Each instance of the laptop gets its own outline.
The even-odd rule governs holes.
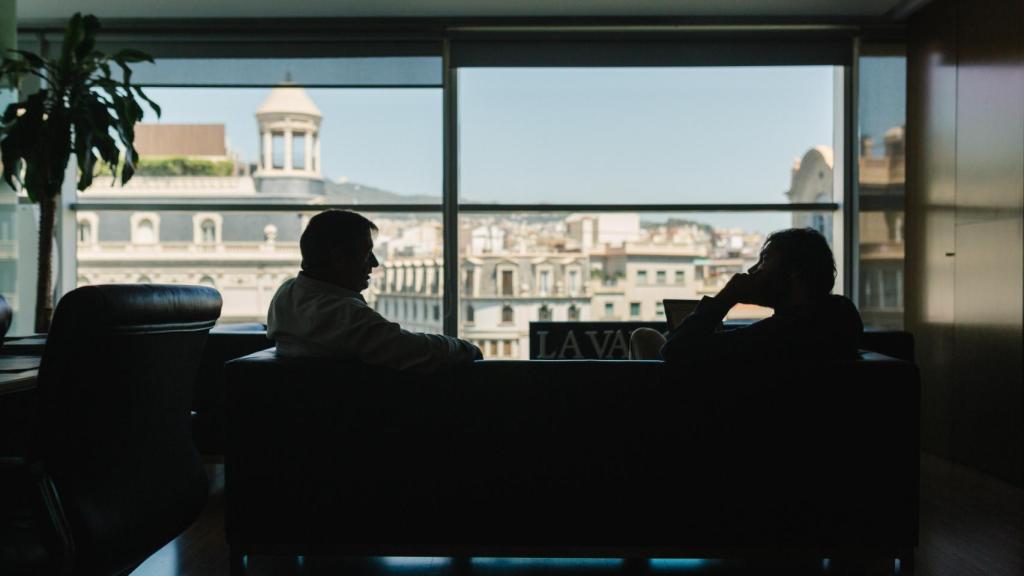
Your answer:
[[[697,306],[700,301],[689,299],[663,299],[663,307],[666,314],[667,321],[670,331],[675,329]]]

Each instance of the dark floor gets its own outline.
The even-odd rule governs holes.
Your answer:
[[[949,462],[924,454],[922,458],[921,521],[921,539],[915,554],[915,574],[930,576],[1021,576],[1024,572],[1024,490]],[[134,572],[134,576],[198,576],[227,574],[229,562],[223,535],[223,466],[210,465],[213,487],[209,502],[200,519],[187,531],[155,554]],[[415,576],[462,572],[450,558],[431,558],[321,559],[257,557],[248,560],[247,572],[255,576],[274,574],[331,574]],[[469,571],[473,576],[503,576],[527,574],[562,575],[598,575],[627,573],[632,567],[620,560],[538,560],[471,559]],[[825,562],[811,566],[750,565],[735,561],[707,560],[654,560],[651,566],[651,574],[710,575],[785,574],[835,574],[837,570]],[[891,573],[887,567],[876,567],[871,573]]]

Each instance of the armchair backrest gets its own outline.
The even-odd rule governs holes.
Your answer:
[[[88,285],[64,295],[56,310],[41,363],[38,382],[39,418],[33,445],[33,458],[40,462],[55,487],[73,543],[74,570],[79,573],[118,573],[136,564],[177,535],[195,519],[205,503],[208,482],[191,439],[190,414],[194,382],[208,332],[219,316],[222,302],[217,290],[199,286],[142,285]]]

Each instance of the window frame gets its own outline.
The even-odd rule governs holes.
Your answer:
[[[130,216],[130,240],[132,245],[141,246],[158,246],[160,242],[160,215],[155,211],[144,211],[140,212],[133,212]],[[144,241],[141,237],[141,224],[148,220],[152,226],[152,239]]]
[[[453,287],[442,292],[443,333],[458,335],[461,298],[468,296],[460,293],[459,219],[461,215],[531,212],[830,212],[837,227],[834,249],[841,264],[837,286],[855,302],[859,299],[857,238],[856,87],[861,36],[872,33],[862,26],[827,24],[777,25],[663,24],[655,21],[629,26],[627,54],[646,55],[666,66],[656,54],[658,46],[644,47],[647,38],[682,45],[696,38],[708,46],[738,37],[744,49],[731,52],[728,58],[753,58],[752,65],[768,64],[755,47],[771,47],[770,64],[821,64],[815,42],[823,38],[829,42],[831,58],[841,57],[834,103],[835,194],[831,202],[795,204],[776,203],[754,204],[547,204],[541,205],[460,203],[458,195],[458,70],[468,65],[453,58],[453,51],[464,53],[470,43],[515,41],[558,51],[529,65],[539,67],[574,66],[573,58],[587,58],[584,52],[565,47],[575,34],[589,42],[616,44],[627,28],[606,23],[585,27],[562,27],[555,22],[470,25],[465,23],[435,22],[412,35],[406,28],[364,30],[346,41],[338,41],[337,22],[265,24],[252,34],[230,35],[227,41],[211,39],[207,30],[168,21],[169,29],[159,32],[150,24],[138,31],[136,23],[116,21],[104,31],[117,42],[128,42],[159,57],[162,49],[196,58],[222,58],[227,53],[246,55],[268,50],[260,44],[260,34],[274,37],[280,46],[288,45],[289,57],[316,57],[327,53],[348,55],[377,50],[395,55],[432,55],[441,57],[441,76],[439,84],[393,85],[337,85],[341,88],[366,89],[438,88],[442,95],[442,195],[439,204],[322,204],[315,209],[341,208],[376,213],[440,213],[443,227],[442,286]],[[63,190],[62,217],[76,225],[59,230],[59,248],[69,254],[77,253],[77,213],[104,211],[152,211],[155,240],[159,244],[159,211],[193,211],[198,205],[185,202],[137,201],[80,201],[72,178],[67,178]],[[309,205],[274,202],[246,203],[228,201],[201,205],[205,211],[242,212],[309,210]],[[20,35],[43,47],[59,45],[60,29],[55,23],[21,28]],[[705,45],[704,51],[682,56],[691,65],[722,65]],[[58,274],[57,285],[61,295],[74,287],[74,276],[63,278],[74,265]],[[317,170],[315,153],[304,160],[307,169]],[[513,272],[513,298],[519,295],[518,270]],[[306,134],[315,150],[319,145],[319,133]],[[261,149],[258,165],[274,151]],[[360,31],[360,22],[347,22],[347,29]],[[587,282],[581,269],[577,276],[581,286]],[[281,42],[304,37],[305,43]],[[527,50],[515,57],[543,52]],[[801,48],[802,39],[815,40]],[[136,224],[133,220],[132,233],[134,244]]]
[[[193,226],[193,243],[202,246],[215,246],[222,244],[223,215],[213,212],[197,212],[192,216]],[[214,238],[212,242],[206,242],[203,229],[203,224],[208,221],[212,222],[214,227]]]

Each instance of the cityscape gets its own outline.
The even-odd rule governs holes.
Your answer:
[[[262,105],[252,112],[259,127],[259,158],[249,161],[229,147],[223,124],[139,124],[135,143],[141,156],[138,174],[123,188],[102,177],[78,198],[83,202],[157,201],[195,206],[191,211],[78,209],[76,285],[128,282],[200,284],[218,288],[224,299],[221,323],[265,322],[268,305],[278,286],[299,272],[299,235],[319,204],[347,204],[357,211],[360,204],[421,203],[425,200],[343,179],[330,180],[322,175],[320,128],[321,112],[304,88],[284,82],[269,91]],[[662,299],[696,299],[716,293],[732,276],[755,263],[766,232],[702,223],[700,214],[645,214],[627,212],[493,213],[461,215],[459,222],[459,335],[478,344],[488,358],[527,358],[530,321],[656,321],[665,319]],[[375,252],[381,264],[364,296],[382,315],[413,331],[441,332],[443,320],[443,231],[439,212],[365,214],[379,226]],[[898,313],[902,305],[902,216],[895,221],[889,212],[861,212],[862,309],[868,321],[884,324],[887,314]],[[819,144],[781,170],[790,170],[791,189],[779,192],[778,202],[832,202],[832,148]],[[866,139],[861,159],[862,182],[872,184],[880,196],[902,188],[902,128],[886,133],[884,154],[872,155],[873,142]],[[814,226],[832,242],[838,213],[792,212],[790,226]],[[737,306],[730,318],[761,318],[772,311],[752,306]],[[283,203],[282,211],[243,210],[247,203]],[[242,206],[242,210],[216,210],[225,203]]]

